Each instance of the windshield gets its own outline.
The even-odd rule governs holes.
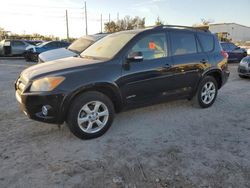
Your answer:
[[[93,43],[95,42],[93,40],[82,37],[78,39],[71,44],[68,48],[70,50],[76,53],[80,54],[82,52]]]
[[[98,41],[88,48],[82,53],[81,52],[81,57],[87,58],[106,59],[110,59],[114,57],[127,43],[129,41],[136,35],[136,33],[128,32],[123,32],[121,33],[117,33],[109,35]]]

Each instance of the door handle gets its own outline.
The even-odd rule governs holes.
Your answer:
[[[208,61],[204,59],[203,59],[199,62],[203,64],[209,63],[208,62]]]

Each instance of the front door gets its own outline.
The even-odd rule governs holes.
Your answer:
[[[143,60],[139,62],[137,61],[130,61],[128,65],[124,67],[122,71],[121,88],[123,96],[127,104],[142,103],[146,103],[154,100],[163,95],[167,91],[171,90],[174,81],[172,78],[172,59],[168,55],[167,36],[165,32],[161,32],[163,33],[149,34],[139,38],[134,44],[133,47],[129,49],[127,54],[139,52],[143,55]]]

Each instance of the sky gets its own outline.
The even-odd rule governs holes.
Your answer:
[[[86,0],[88,17],[88,34],[93,34],[101,31],[101,13],[103,17],[103,22],[107,22],[110,14],[111,20],[116,21],[119,13],[119,18],[122,18],[127,15],[132,17],[137,16],[146,18],[146,25],[153,25],[158,16],[165,24],[178,25],[185,25],[190,26],[200,22],[202,18],[212,20],[216,23],[229,23],[233,22],[248,26],[250,26],[250,0],[230,0],[226,1],[216,0],[121,0]],[[9,31],[20,34],[23,33],[29,34],[34,33],[57,36],[61,38],[66,38],[66,26],[65,11],[68,10],[69,22],[69,33],[70,37],[79,37],[85,34],[84,0],[41,0],[37,1],[33,0],[0,0],[0,26]]]

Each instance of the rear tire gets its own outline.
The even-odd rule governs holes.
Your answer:
[[[114,106],[111,100],[105,95],[99,92],[93,91],[89,91],[78,96],[73,102],[69,110],[67,119],[67,123],[70,130],[74,135],[81,139],[90,139],[99,137],[103,135],[110,127],[113,121],[115,112],[114,110]]]
[[[212,106],[216,99],[218,91],[218,84],[214,77],[210,76],[206,76],[200,83],[195,96],[193,97],[192,101],[194,105],[203,108],[207,108],[211,106]]]

